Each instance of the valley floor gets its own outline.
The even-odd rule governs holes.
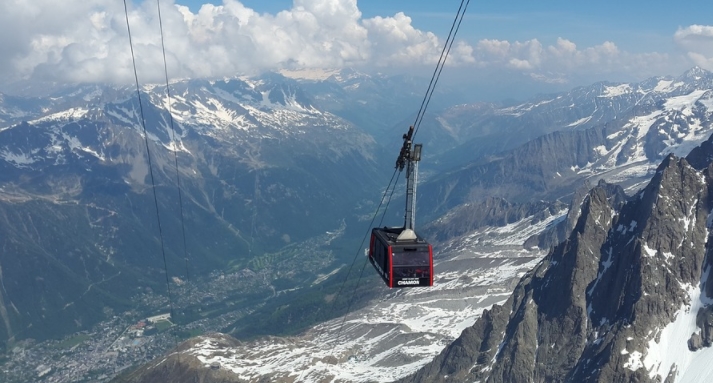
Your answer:
[[[534,267],[546,253],[538,250],[527,250],[517,243],[524,242],[523,231],[530,235],[558,221],[562,216],[554,216],[534,227],[525,220],[502,228],[485,228],[441,246],[435,260],[436,280],[433,288],[391,289],[382,286],[382,293],[367,307],[319,325],[298,337],[265,337],[228,351],[212,349],[209,341],[198,344],[185,352],[195,355],[207,368],[216,361],[224,369],[248,379],[257,380],[263,377],[274,379],[317,381],[330,377],[342,381],[391,381],[411,373],[429,361],[479,317],[483,310],[506,300],[520,276]],[[4,362],[0,360],[0,380],[4,382],[106,382],[125,370],[154,359],[176,345],[177,339],[172,330],[163,329],[157,334],[135,337],[128,336],[129,330],[143,317],[137,312],[127,312],[100,323],[92,329],[63,339],[38,343],[24,342],[15,346]],[[215,313],[205,310],[205,316],[179,327],[183,336],[221,331],[249,312],[230,309],[226,306]],[[214,273],[206,281],[181,288],[182,301],[197,303],[207,295],[228,296],[237,276]],[[160,311],[166,301],[146,293],[140,298],[149,311]]]

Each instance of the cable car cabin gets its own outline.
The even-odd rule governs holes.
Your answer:
[[[372,232],[369,251],[369,260],[390,288],[401,287],[433,286],[433,252],[430,244],[417,236],[415,240],[406,240],[396,241],[403,228],[373,228]]]

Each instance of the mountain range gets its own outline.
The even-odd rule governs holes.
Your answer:
[[[523,276],[510,298],[502,305],[494,306],[431,362],[405,381],[482,381],[486,382],[527,381],[617,382],[633,381],[700,382],[713,374],[706,362],[711,356],[711,292],[709,239],[711,206],[710,191],[712,163],[705,165],[697,159],[713,157],[710,140],[686,159],[668,155],[660,165],[648,185],[622,202],[623,189],[593,188],[584,199],[576,226],[567,239],[558,245],[532,270]]]
[[[647,190],[669,166],[681,168],[665,179],[696,175],[684,169],[690,162],[700,181],[710,159],[705,140],[712,134],[713,75],[696,67],[677,78],[659,77],[636,84],[600,83],[514,105],[459,105],[429,114],[417,141],[426,143],[419,194],[419,223],[437,248],[437,286],[432,290],[389,292],[367,287],[345,328],[331,320],[296,338],[271,338],[242,343],[220,335],[191,340],[173,355],[188,355],[163,366],[190,361],[188,372],[209,376],[210,362],[220,360],[220,375],[231,369],[252,379],[293,379],[302,372],[308,379],[389,380],[403,378],[424,365],[411,379],[507,380],[564,378],[576,363],[553,356],[579,357],[574,351],[594,343],[593,332],[612,335],[596,344],[621,345],[620,335],[602,324],[590,328],[580,322],[592,315],[613,320],[631,303],[630,285],[590,290],[598,303],[580,308],[588,293],[560,296],[608,275],[615,255],[594,259],[607,242],[623,260],[633,243],[625,242],[648,226],[673,230],[674,224],[644,224],[648,218],[626,210],[645,211],[639,189]],[[156,254],[159,244],[139,110],[144,108],[163,226],[180,227],[175,161],[178,166],[188,222],[198,223],[188,230],[190,264],[199,273],[221,268],[254,269],[260,254],[274,252],[333,228],[344,218],[347,232],[363,224],[386,182],[379,175],[394,162],[389,151],[411,119],[405,114],[380,118],[387,112],[377,89],[397,89],[396,80],[345,72],[322,80],[287,78],[276,74],[216,81],[193,80],[172,84],[170,104],[161,87],[143,87],[141,105],[130,88],[81,85],[50,98],[3,97],[0,107],[0,208],[6,218],[0,232],[12,233],[3,242],[2,276],[4,287],[0,310],[8,337],[44,337],[84,327],[113,311],[131,308],[133,292],[120,291],[125,284],[162,291],[163,264]],[[313,285],[323,274],[344,279],[342,264],[350,255],[334,251],[317,268],[281,274],[283,290]],[[533,338],[560,344],[539,356],[555,364],[531,371],[524,367],[530,354],[519,332],[538,326],[546,329]],[[169,274],[186,278],[179,232],[166,230]],[[554,330],[573,320],[588,343],[560,339]],[[305,308],[283,302],[271,327],[290,326],[290,311]],[[539,276],[549,273],[558,294],[538,293],[534,304],[522,297],[547,284]],[[688,302],[682,294],[657,320],[661,331],[677,309]],[[619,366],[591,346],[580,360],[599,358],[596,366]],[[699,225],[707,219],[666,211],[680,224]],[[630,229],[637,222],[627,240],[609,238],[610,227]],[[500,356],[499,341],[510,356],[522,352],[516,366]],[[140,369],[133,382],[148,377],[153,364]],[[643,339],[626,352],[644,355]],[[584,247],[595,253],[593,259],[578,261]],[[694,268],[680,283],[693,283],[699,270]],[[619,311],[607,312],[610,298],[621,302]],[[660,253],[677,254],[670,248],[648,246]],[[402,216],[398,211],[385,217],[396,224]],[[497,304],[523,306],[508,313]],[[684,160],[678,159],[703,142],[703,146]],[[231,365],[237,354],[245,364]],[[400,92],[406,101],[415,92]],[[692,251],[701,250],[698,236]],[[176,133],[170,128],[169,106]],[[36,286],[27,290],[28,277]]]
[[[381,178],[375,175],[377,150],[371,137],[335,115],[316,109],[296,84],[286,78],[267,75],[255,80],[189,81],[172,85],[171,105],[159,87],[148,86],[141,89],[141,105],[135,90],[94,85],[79,86],[47,99],[11,100],[0,109],[4,124],[0,129],[0,225],[2,237],[3,324],[0,328],[1,339],[21,337],[42,338],[85,327],[105,316],[104,308],[123,310],[132,307],[131,296],[145,287],[161,291],[164,271],[161,252],[165,253],[169,275],[186,279],[190,267],[196,275],[224,267],[242,268],[264,254],[338,227],[341,221],[358,219],[356,206],[365,202]],[[164,238],[160,244],[154,189]],[[186,249],[181,238],[182,215],[185,219]],[[152,168],[148,166],[147,148],[150,152]],[[315,276],[320,270],[305,270]],[[148,140],[144,140],[144,123]]]

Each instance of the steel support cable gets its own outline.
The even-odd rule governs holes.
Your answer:
[[[254,243],[255,227],[256,218],[258,210],[257,211],[258,201],[259,196],[260,198],[259,187],[259,169],[255,169],[254,193],[253,196],[253,212],[251,222],[250,240],[248,252],[248,258],[250,259],[252,256],[252,252]]]
[[[435,85],[439,79],[453,44],[456,36],[459,30],[466,11],[469,4],[471,0],[465,0],[465,7],[463,7],[463,11],[455,18],[458,20],[453,36],[449,43],[447,40],[446,44],[448,48],[444,57],[441,65],[436,76],[433,88],[432,88],[425,105],[421,118],[418,122],[414,127],[414,132],[412,136],[412,141],[418,132],[420,126],[422,121],[425,114],[425,111],[430,103],[431,98],[435,89]]]
[[[394,184],[394,177],[398,182],[398,173],[395,168],[390,181],[387,187],[382,196],[380,203],[377,208],[369,224],[368,229],[363,237],[359,247],[355,253],[353,261],[348,270],[347,275],[342,284],[335,298],[335,302],[341,293],[347,281],[352,269],[358,258],[359,253],[363,247],[367,237],[368,237],[374,222],[385,200],[390,188],[393,183],[394,187],[390,195],[393,195],[393,191],[397,182]],[[387,201],[387,205],[391,201]]]
[[[363,247],[364,243],[370,232],[374,222],[379,213],[383,204],[390,189],[392,190],[389,197],[388,205],[398,180],[397,169],[395,169],[378,205],[370,222],[367,230],[355,254],[354,258],[340,287],[332,302],[333,302],[327,315],[327,319],[334,312],[334,308],[353,268],[358,258],[359,253]],[[315,338],[317,338],[323,334],[325,327],[323,327],[317,334]],[[303,370],[298,377],[296,381],[298,382],[302,380],[302,375],[305,370]],[[361,272],[357,284],[357,287],[361,278]],[[348,305],[347,314],[351,305],[351,304]],[[330,355],[333,351],[333,347],[330,352]],[[393,182],[396,177],[396,183]],[[393,183],[394,188],[391,187]],[[382,217],[382,223],[383,221],[383,215]],[[340,330],[341,332],[341,325]]]
[[[152,167],[152,163],[144,114],[137,71],[136,67],[136,63],[131,34],[128,11],[126,0],[123,0],[125,11],[126,21],[130,47],[137,94],[141,119],[141,124],[143,132],[148,161],[150,178],[152,184],[153,196],[156,212],[159,234],[161,251],[163,260],[168,297],[171,317],[175,319],[174,314],[173,301],[168,274],[166,256],[160,217],[155,180]]]
[[[445,61],[443,57],[447,55],[447,48],[450,41],[455,39],[455,35],[453,34],[457,21],[461,15],[465,0],[461,0],[461,2],[454,20],[449,31],[449,33],[445,42],[438,61],[421,104],[414,122],[414,128],[417,129],[417,125],[420,125],[420,120],[422,120],[427,105],[426,101],[430,92],[431,94],[437,82],[436,76],[442,64]],[[463,15],[465,12],[463,9]]]
[[[339,342],[339,339],[345,323],[349,313],[350,313],[354,298],[359,287],[365,268],[368,263],[368,259],[365,259],[362,266],[357,283],[356,288],[352,291],[352,295],[349,301],[346,313],[343,317],[342,321],[338,330],[337,337],[335,341],[335,344],[330,352],[331,355],[334,349]],[[391,192],[387,201],[387,203],[383,211],[381,219],[378,227],[382,226],[388,207],[392,199],[399,178],[401,173],[399,172],[394,183],[394,187]],[[363,247],[363,240],[362,245]]]
[[[460,6],[452,24],[448,37],[445,42],[438,62],[433,74],[427,90],[418,112],[414,125],[414,131],[412,136],[412,140],[414,139],[432,96],[454,41],[461,24],[470,0],[461,0]],[[340,325],[335,343],[330,352],[331,355],[339,341],[340,336],[347,317],[350,312],[354,296],[359,285],[364,270],[366,266],[366,261],[365,261],[359,276],[356,287],[353,292],[347,308],[347,312],[344,315]],[[394,187],[386,205],[382,216],[382,221],[379,226],[381,226],[393,194],[396,184]],[[398,183],[398,176],[396,183]],[[373,224],[373,218],[371,224]]]
[[[180,217],[182,233],[184,254],[187,282],[190,282],[189,266],[189,262],[185,229],[183,204],[182,199],[182,191],[178,163],[177,158],[178,146],[172,112],[171,98],[168,73],[167,68],[166,52],[165,47],[160,4],[160,0],[157,0],[157,5],[163,60],[165,77],[169,119],[172,135],[174,161],[176,173],[176,180],[178,192]]]

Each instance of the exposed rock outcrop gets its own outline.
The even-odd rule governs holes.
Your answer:
[[[711,207],[710,189],[713,164],[699,171],[686,160],[669,155],[661,164],[649,185],[624,203],[621,191],[601,183],[590,191],[583,200],[573,229],[566,240],[555,247],[536,268],[524,276],[507,302],[487,312],[434,360],[403,382],[562,382],[630,382],[677,381],[689,366],[672,354],[683,344],[686,353],[710,347],[713,317],[707,296],[711,296],[710,265],[713,259],[707,247],[709,232],[707,221]],[[672,322],[680,323],[687,318],[695,318],[695,330],[684,334],[672,333]]]

